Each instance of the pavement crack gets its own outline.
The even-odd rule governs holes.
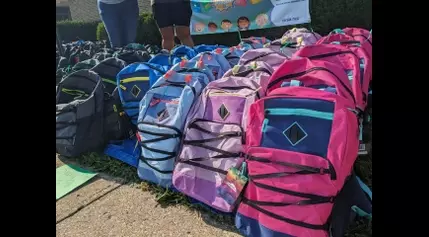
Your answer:
[[[87,203],[80,206],[77,209],[66,216],[57,221],[56,224],[58,224],[67,219],[73,216],[81,210],[86,207],[90,205],[96,201],[101,199],[103,197],[119,188],[119,187],[123,186],[123,184],[119,184],[119,185],[110,190],[96,198]]]

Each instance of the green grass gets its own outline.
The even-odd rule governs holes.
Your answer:
[[[141,181],[137,175],[136,169],[122,162],[104,155],[93,152],[72,160],[85,167],[94,171],[106,174],[110,176],[121,178],[127,183],[132,186],[146,192],[151,192],[156,198],[158,205],[165,207],[171,205],[183,205],[195,210],[202,212],[209,216],[210,218],[223,225],[231,225],[233,228],[234,222],[233,217],[217,215],[205,209],[198,205],[192,205],[185,195],[165,189],[153,184]],[[372,160],[371,155],[357,159],[356,172],[370,188],[372,185]],[[350,228],[346,236],[349,237],[367,237],[372,236],[372,224],[365,221],[356,221]]]

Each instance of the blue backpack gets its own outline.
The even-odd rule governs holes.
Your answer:
[[[209,52],[215,50],[217,48],[228,48],[227,46],[221,45],[210,45],[200,44],[202,45],[195,46],[194,49],[197,53],[205,52]]]
[[[169,70],[170,69],[172,65],[170,63],[170,55],[169,53],[161,52],[151,58],[148,62],[148,63],[160,65],[161,66],[167,70]]]
[[[137,119],[139,111],[139,104],[146,92],[155,81],[165,73],[164,69],[160,66],[155,64],[145,63],[134,63],[129,65],[124,68],[118,73],[116,77],[119,95],[121,101],[125,112],[130,118],[133,124],[137,125]]]
[[[207,75],[209,82],[213,81],[216,79],[213,74],[211,70],[206,66],[202,66],[204,65],[204,63],[198,62],[193,62],[185,60],[184,60],[179,63],[175,64],[171,69],[171,70],[179,73],[190,74],[197,76],[199,75],[203,77]],[[206,84],[204,84],[205,88]]]
[[[172,184],[172,174],[174,166],[181,140],[187,115],[193,104],[204,88],[210,81],[206,74],[196,71],[191,71],[190,68],[186,68],[189,72],[182,73],[171,70],[161,77],[145,95],[140,104],[140,111],[138,119],[138,136],[142,150],[138,166],[138,175],[141,179],[149,181],[164,187],[170,187]],[[206,67],[202,70],[208,70]],[[202,68],[194,68],[199,70]]]
[[[173,49],[172,50],[170,54],[170,60],[171,64],[169,65],[174,65],[177,63],[178,63],[184,59],[190,60],[191,59],[197,55],[197,53],[194,49],[184,45],[179,45],[181,46],[178,46]]]
[[[227,60],[229,63],[231,67],[231,68],[238,64],[240,58],[246,51],[247,50],[240,48],[242,47],[230,47],[232,48],[227,48],[223,49],[219,48],[214,50],[214,52],[222,54]]]
[[[222,77],[223,77],[224,73],[229,70],[231,69],[230,63],[228,61],[222,54],[218,54],[213,52],[203,52],[201,53],[200,53],[189,61],[191,63],[202,63],[202,64],[207,66],[212,72],[216,80]]]

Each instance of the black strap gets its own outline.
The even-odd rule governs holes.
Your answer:
[[[172,169],[171,171],[164,171],[160,170],[157,168],[149,164],[146,160],[148,158],[145,158],[141,156],[140,158],[140,162],[141,161],[149,167],[154,170],[160,173],[164,174],[168,174],[173,173]]]
[[[199,120],[196,120],[192,123],[188,125],[188,128],[191,129],[196,129],[200,131],[204,132],[208,134],[217,135],[225,134],[225,132],[223,133],[218,133],[211,131],[208,130],[201,127],[202,126],[197,125],[197,122],[214,122],[210,120],[201,119],[197,119]],[[235,132],[236,133],[239,135],[237,136],[242,136],[243,134],[242,132]],[[237,124],[233,124],[238,126],[240,126]],[[231,132],[231,133],[235,133],[233,132]],[[232,124],[231,122],[230,124]]]
[[[154,148],[149,147],[143,143],[140,143],[143,148],[148,150],[154,152],[162,154],[171,156],[175,156],[177,154],[176,152],[172,152],[161,150]]]
[[[273,178],[278,178],[287,176],[292,175],[299,175],[310,174],[314,174],[313,172],[305,171],[298,171],[294,172],[283,172],[271,173],[255,175],[249,175],[249,179],[250,178],[254,180],[258,179]]]
[[[239,72],[235,74],[232,75],[239,77],[246,77],[249,73],[254,72],[264,72],[270,75],[271,77],[272,73],[267,69],[262,67],[259,67],[255,69],[251,68],[247,70],[241,71],[243,72]]]
[[[237,137],[241,137],[241,133],[237,132],[225,132],[227,133],[219,134],[217,137],[205,139],[195,140],[185,140],[184,139],[183,144],[190,145],[196,145],[204,143],[216,141],[221,140],[226,138]]]
[[[303,222],[290,219],[276,214],[266,210],[258,206],[251,202],[248,202],[247,199],[243,199],[242,202],[242,203],[246,204],[260,212],[275,219],[286,222],[287,223],[299,226],[310,229],[319,230],[328,230],[329,225],[327,223],[322,225],[316,225]]]
[[[195,143],[191,145],[194,146],[195,146],[207,149],[208,150],[214,151],[218,153],[223,154],[229,157],[237,157],[241,156],[241,153],[233,153],[222,150],[214,147],[208,146],[204,144]]]
[[[266,158],[257,157],[248,155],[246,155],[246,159],[248,160],[255,161],[263,163],[271,163],[287,167],[295,168],[300,170],[304,173],[294,172],[296,173],[290,172],[282,172],[289,175],[292,174],[331,174],[331,170],[329,169],[321,168],[317,168],[308,166],[300,165],[288,162],[280,161],[272,161]]]
[[[312,199],[316,200],[321,199],[332,198],[330,197],[322,196],[314,194],[303,193],[289,190],[287,190],[272,186],[256,182],[250,178],[249,177],[249,181],[250,181],[257,187],[275,192],[303,198]]]
[[[175,157],[176,155],[175,153],[174,155],[170,155],[162,158],[151,158],[145,157],[142,155],[141,154],[140,160],[151,161],[164,161],[169,160]]]
[[[179,160],[180,163],[184,163],[189,165],[197,167],[214,172],[216,172],[225,175],[227,174],[227,171],[226,171],[216,168],[209,166],[204,165],[200,163],[194,162],[192,161],[194,160]]]
[[[245,200],[249,203],[260,206],[270,206],[283,207],[293,205],[297,205],[301,206],[306,205],[312,205],[328,203],[333,203],[334,199],[333,197],[329,197],[317,199],[313,199],[303,200],[295,202],[289,203],[291,202],[271,202],[259,201],[247,199],[247,198],[243,196],[241,200]]]
[[[161,127],[168,128],[176,132],[176,134],[170,134],[160,133],[144,130],[138,129],[140,133],[145,133],[153,136],[157,136],[160,138],[157,138],[145,140],[140,141],[140,143],[143,148],[148,150],[154,152],[166,155],[168,155],[162,158],[153,158],[145,157],[142,155],[140,156],[140,160],[148,166],[154,170],[160,173],[167,174],[167,173],[171,173],[174,171],[162,171],[151,165],[146,161],[163,161],[172,159],[176,157],[177,153],[175,152],[171,152],[154,148],[149,147],[145,144],[152,143],[153,143],[169,139],[176,138],[180,138],[182,134],[177,128],[168,126],[167,125],[157,124],[146,122],[139,122],[139,124],[146,124]]]
[[[219,159],[228,158],[232,158],[231,156],[222,154],[221,155],[217,155],[210,157],[200,157],[192,158],[191,161],[203,161],[209,159]],[[235,157],[237,156],[232,156]]]

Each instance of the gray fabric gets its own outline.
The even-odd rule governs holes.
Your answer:
[[[76,122],[76,114],[73,112],[67,112],[65,113],[57,114],[56,119],[57,124],[56,125],[57,130],[56,131],[56,136],[59,137],[74,136],[76,133],[77,125],[69,125],[65,126],[64,124],[58,124],[58,122]],[[74,141],[74,139],[56,139],[56,143],[58,144],[69,145],[73,145]],[[60,104],[62,105],[58,105],[58,107],[61,111],[61,109],[66,109],[64,108],[70,105],[66,104]]]
[[[88,70],[81,70],[72,73],[63,79],[58,86],[57,90],[56,115],[56,149],[59,154],[66,156],[77,156],[81,154],[95,149],[103,144],[103,111],[104,95],[103,86],[99,77],[95,72]],[[85,96],[76,95],[76,90],[85,92]]]
[[[103,82],[105,88],[105,92],[112,94],[114,89],[116,88],[116,77],[117,75],[126,65],[125,61],[122,60],[117,58],[112,57],[106,59],[102,61],[91,69],[93,71],[97,73],[102,79],[106,79],[110,81],[115,82],[115,84],[114,84],[104,81]]]

